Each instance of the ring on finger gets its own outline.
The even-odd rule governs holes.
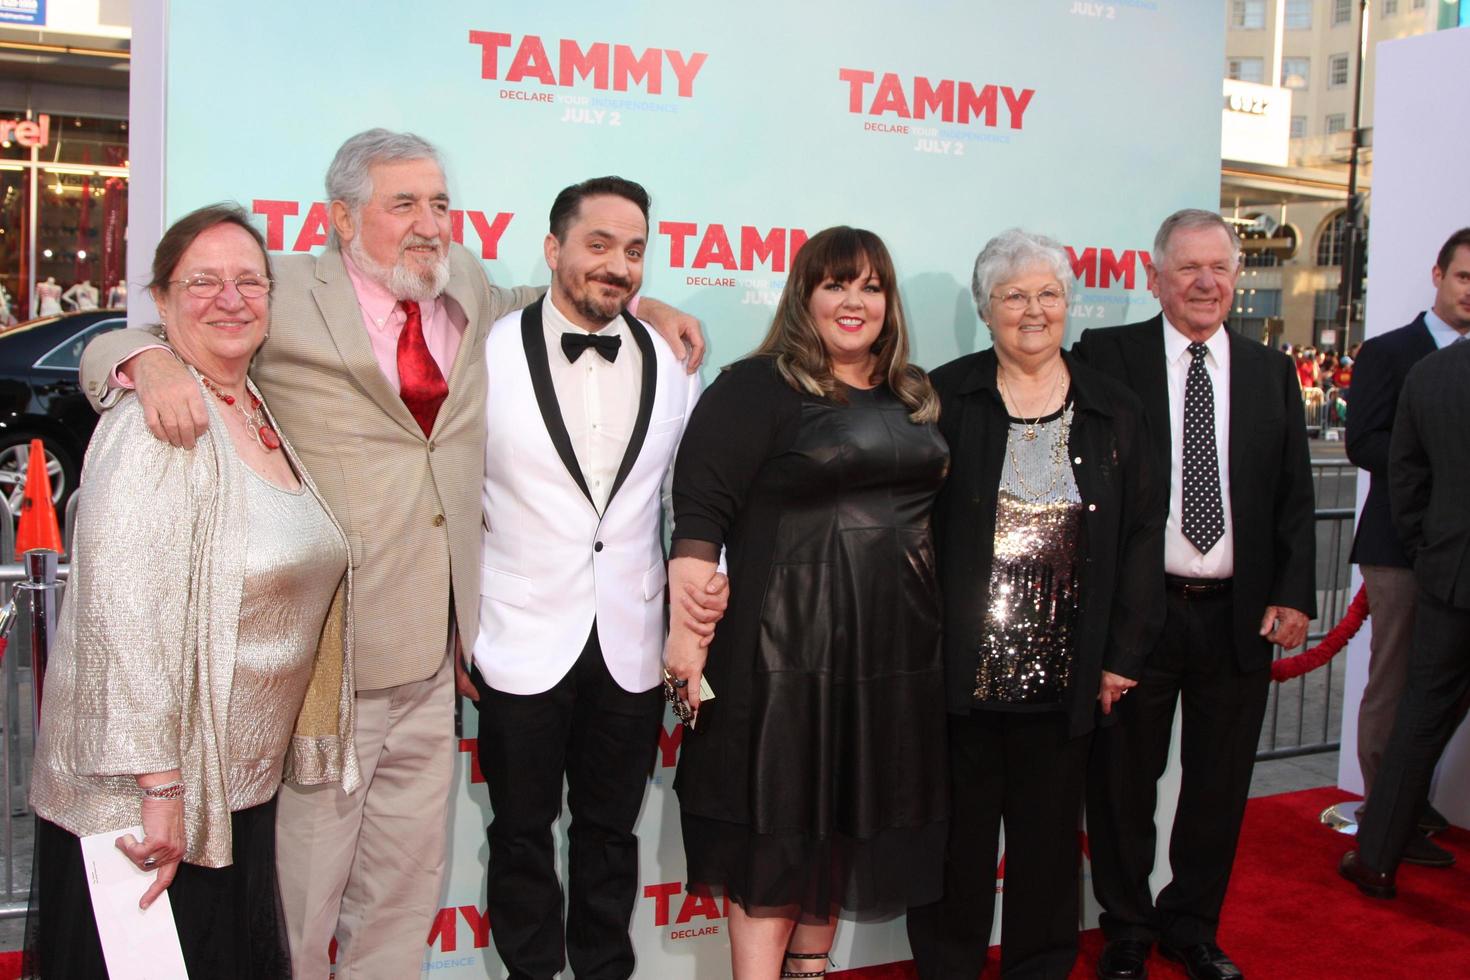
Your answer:
[[[144,859],[143,863],[144,867],[150,868],[156,866],[157,862],[157,858],[156,855],[150,855]]]

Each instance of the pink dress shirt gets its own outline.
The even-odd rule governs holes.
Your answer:
[[[386,289],[364,275],[344,251],[342,258],[357,297],[365,329],[380,369],[395,391],[400,384],[397,363],[397,344],[407,316],[398,302]],[[429,350],[445,379],[449,377],[466,325],[465,313],[456,306],[452,307],[440,296],[419,304],[425,340]]]

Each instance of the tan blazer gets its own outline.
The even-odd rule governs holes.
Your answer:
[[[471,650],[478,631],[481,522],[479,496],[484,466],[486,377],[483,361],[485,336],[496,319],[535,300],[540,291],[527,287],[505,290],[490,284],[478,259],[457,244],[450,249],[451,277],[445,296],[466,314],[467,329],[448,379],[449,394],[427,438],[380,370],[363,327],[361,310],[339,252],[330,247],[320,255],[275,255],[270,337],[255,358],[251,375],[350,541],[354,579],[354,635],[357,690],[375,690],[427,679],[443,664],[451,591],[464,650]],[[83,355],[80,378],[89,398],[99,409],[110,403],[105,381],[112,368],[134,350],[158,341],[141,331],[115,331],[92,342]]]

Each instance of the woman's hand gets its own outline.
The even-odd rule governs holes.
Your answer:
[[[680,595],[674,597],[671,627],[676,624],[700,636],[700,645],[705,648],[712,642],[716,626],[728,607],[729,595],[729,581],[723,573],[714,572],[703,586],[693,581],[685,582]]]
[[[679,700],[687,703],[691,712],[697,713],[700,702],[700,687],[707,654],[707,647],[713,636],[715,626],[728,600],[728,581],[718,573],[716,562],[686,555],[669,561],[669,581],[672,609],[669,635],[665,647],[665,666]],[[691,715],[691,724],[697,715]]]
[[[1098,698],[1104,714],[1110,714],[1114,704],[1120,701],[1129,688],[1135,687],[1138,681],[1104,670],[1102,673]]]
[[[696,715],[700,704],[700,691],[704,667],[707,659],[707,648],[698,636],[687,631],[671,630],[664,651],[665,667],[672,680],[680,700],[685,701]]]
[[[142,802],[143,841],[137,841],[131,833],[117,838],[116,845],[143,871],[158,871],[156,878],[140,899],[139,909],[147,909],[172,882],[185,850],[184,798],[158,799],[144,795]],[[179,778],[178,771],[172,773],[150,774],[138,777],[140,789],[167,784]]]

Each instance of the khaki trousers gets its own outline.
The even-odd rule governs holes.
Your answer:
[[[1357,734],[1357,748],[1366,799],[1370,793],[1389,739],[1406,681],[1413,629],[1417,586],[1412,569],[1387,566],[1361,565],[1360,570],[1369,600],[1371,637],[1368,675],[1360,704]]]
[[[421,975],[427,937],[440,902],[445,864],[449,799],[455,760],[453,721],[454,691],[452,666],[447,655],[436,675],[428,680],[357,694],[355,744],[365,783],[349,796],[337,786],[281,787],[277,819],[277,864],[296,980],[326,980],[330,970],[328,947],[335,933],[339,946],[336,957],[336,980],[397,980]]]

